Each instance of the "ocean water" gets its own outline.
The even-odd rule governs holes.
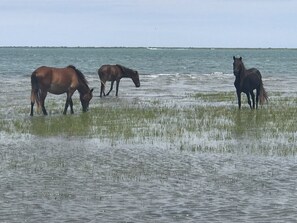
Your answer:
[[[213,74],[217,72],[225,74],[232,74],[232,56],[242,56],[247,68],[254,67],[258,68],[262,73],[264,77],[272,77],[279,78],[294,77],[296,72],[297,67],[295,60],[297,53],[297,49],[213,49],[179,48],[0,48],[1,67],[0,68],[1,76],[29,75],[33,70],[42,65],[61,67],[73,64],[87,74],[92,74],[103,64],[121,64],[138,70],[143,74]]]
[[[247,68],[256,67],[261,71],[265,84],[269,86],[269,91],[295,91],[297,63],[296,63],[297,49],[208,49],[176,48],[0,48],[0,78],[9,81],[20,80],[24,81],[25,86],[30,79],[30,74],[38,67],[44,65],[48,66],[63,67],[72,64],[82,71],[90,80],[91,85],[97,86],[94,82],[98,79],[97,70],[102,64],[121,64],[139,71],[143,79],[147,75],[161,76],[162,75],[197,78],[197,91],[218,90],[233,90],[233,77],[232,70],[233,56],[242,56],[245,64]],[[228,83],[222,87],[221,80],[228,80]]]
[[[102,141],[97,137],[76,139],[64,137],[44,137],[0,131],[0,222],[294,222],[297,218],[297,192],[296,159],[294,155],[285,156],[259,156],[255,154],[244,155],[228,153],[182,151],[161,141],[143,144],[138,139],[136,143],[127,143]],[[120,84],[119,100],[123,99],[122,103],[134,101],[143,105],[156,99],[165,107],[208,106],[210,102],[200,101],[186,96],[198,93],[225,92],[234,92],[234,100],[229,102],[217,102],[216,106],[237,108],[232,69],[233,56],[242,56],[247,68],[256,67],[262,73],[264,85],[268,93],[284,96],[297,95],[297,49],[203,49],[181,48],[0,48],[0,78],[1,82],[0,95],[0,120],[29,119],[30,105],[30,75],[39,66],[65,67],[70,64],[74,65],[85,74],[90,86],[95,88],[89,112],[105,103],[114,103],[114,91],[108,99],[99,99],[100,85],[97,70],[102,64],[120,64],[136,70],[140,73],[141,88],[135,88],[131,80],[123,79]],[[47,101],[55,101],[62,112],[66,95],[58,96],[48,95]],[[61,115],[48,104],[49,115]],[[80,106],[75,106],[75,113],[80,113]],[[237,144],[247,147],[251,144]],[[242,106],[247,107],[245,100]],[[77,93],[72,97],[78,97]]]

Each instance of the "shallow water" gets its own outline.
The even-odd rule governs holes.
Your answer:
[[[265,222],[294,221],[296,217],[297,200],[296,185],[296,161],[294,157],[277,157],[231,154],[218,154],[181,151],[175,148],[168,148],[162,145],[130,144],[119,142],[112,146],[97,139],[86,139],[42,138],[27,136],[20,136],[16,141],[4,142],[6,137],[2,135],[1,140],[1,161],[1,188],[0,217],[2,221],[15,222],[21,221],[32,222],[48,221],[95,222],[101,221],[108,222],[181,222],[190,221],[227,222]]]
[[[253,124],[257,124],[257,115],[265,115],[264,111],[269,109],[268,105],[254,113],[249,110],[243,95],[243,109],[238,114],[235,92],[233,100],[205,100],[201,97],[193,97],[196,93],[207,94],[213,92],[234,92],[232,70],[232,56],[239,54],[247,57],[248,64],[261,67],[264,83],[267,91],[272,93],[272,105],[275,98],[289,97],[296,94],[296,65],[291,61],[297,52],[293,50],[256,50],[158,49],[51,49],[41,48],[9,49],[3,48],[0,53],[6,62],[1,64],[0,78],[3,86],[0,90],[0,116],[2,120],[29,120],[30,74],[37,66],[45,64],[63,66],[73,63],[85,73],[92,87],[96,87],[88,115],[102,106],[119,107],[126,106],[149,107],[182,108],[217,107],[232,110],[237,116],[230,120],[222,118],[217,122],[234,122],[241,126],[247,126],[246,132],[239,132],[216,140],[213,136],[219,130],[205,131],[198,135],[185,133],[185,137],[167,140],[163,138],[138,136],[127,139],[112,140],[103,137],[69,136],[41,136],[0,130],[0,222],[251,222],[294,222],[297,217],[296,137],[296,129],[290,134],[294,139],[289,139],[279,131],[274,138],[264,134],[265,138],[259,138]],[[99,99],[99,81],[96,75],[96,70],[102,63],[120,63],[138,69],[142,68],[141,87],[136,89],[129,78],[121,81],[118,99],[113,95]],[[48,95],[46,103],[50,116],[60,116],[63,110],[65,96]],[[74,109],[76,114],[81,114],[81,109],[76,92]],[[283,146],[290,151],[284,154],[277,150]],[[296,100],[292,100],[288,106],[296,107]],[[264,146],[271,149],[268,151],[260,151]],[[183,143],[193,149],[183,148]],[[37,115],[33,119],[44,118]]]

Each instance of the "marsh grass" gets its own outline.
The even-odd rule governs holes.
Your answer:
[[[86,137],[122,142],[144,144],[148,142],[155,144],[166,142],[170,147],[174,146],[184,150],[199,151],[234,152],[239,151],[266,154],[295,154],[297,149],[296,143],[297,121],[297,98],[285,97],[278,94],[272,94],[270,102],[257,110],[250,110],[246,105],[239,111],[236,104],[229,106],[216,105],[216,102],[224,101],[228,102],[236,100],[233,92],[219,93],[198,93],[192,96],[194,101],[212,101],[214,105],[198,105],[179,107],[166,107],[160,102],[153,102],[144,104],[132,103],[108,103],[102,102],[98,107],[92,108],[88,113],[78,113],[74,115],[56,115],[28,117],[11,120],[1,120],[0,125],[2,131],[10,133],[21,133],[35,135],[43,137],[53,136]]]
[[[233,100],[234,100],[235,93],[233,92],[228,92],[212,93],[208,92],[210,93],[196,93],[192,96],[196,99],[199,99],[204,101],[207,102],[220,102],[222,101],[229,102]]]

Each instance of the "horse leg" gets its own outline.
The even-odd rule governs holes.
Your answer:
[[[42,92],[40,96],[40,105],[42,109],[42,111],[44,115],[48,115],[48,114],[45,108],[45,99],[47,95],[47,91],[46,93]]]
[[[67,96],[64,109],[63,114],[66,115],[68,107],[70,103],[71,98],[70,97],[69,92],[67,92]]]
[[[68,107],[70,102],[69,103],[69,98],[67,97],[64,109],[63,114],[66,115]]]
[[[42,110],[44,115],[48,115],[48,114],[45,108],[44,103],[42,105]]]
[[[241,109],[241,92],[239,91],[237,91],[238,105],[239,109]]]
[[[116,85],[116,96],[118,96],[118,93],[120,80],[117,80]]]
[[[105,84],[102,80],[101,82],[101,86],[100,97],[102,97],[102,93],[105,97],[105,85],[106,81]]]
[[[253,109],[255,109],[255,95],[253,91],[250,92],[252,99],[253,105]]]
[[[112,90],[113,88],[114,81],[111,81],[111,86],[109,91],[106,95],[107,97]]]
[[[34,93],[32,89],[31,96],[31,107],[30,116],[33,116],[33,110],[36,98],[35,94]]]
[[[33,112],[34,102],[31,101],[31,109],[30,116],[33,116]]]
[[[67,97],[64,110],[63,114],[66,115],[69,104],[70,105],[71,113],[71,114],[75,113],[73,111],[73,105],[72,96],[76,89],[70,89],[67,93]]]
[[[70,98],[69,103],[71,111],[71,114],[74,114],[73,107],[73,103],[72,98]]]
[[[71,108],[71,112],[73,115],[73,109],[71,105],[71,103],[72,99],[68,96],[67,97],[64,109],[63,114],[66,115],[69,104]]]
[[[247,92],[246,95],[247,95],[248,103],[251,109],[252,109],[251,101],[249,92]]]
[[[256,92],[256,109],[258,109],[258,105],[260,92],[260,89],[257,89]]]
[[[32,89],[31,94],[31,107],[30,116],[33,116],[33,110],[36,98],[37,97],[35,93],[35,90]]]

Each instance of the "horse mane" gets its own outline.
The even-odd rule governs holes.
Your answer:
[[[88,84],[88,82],[82,72],[75,67],[76,66],[70,65],[66,67],[69,68],[70,68],[74,70],[75,71],[78,78],[80,82],[81,82],[85,85],[87,86]]]
[[[245,72],[247,70],[242,60],[241,60],[243,72]]]
[[[117,66],[121,69],[124,74],[131,74],[132,72],[132,75],[135,71],[122,65],[118,64],[115,65]]]

